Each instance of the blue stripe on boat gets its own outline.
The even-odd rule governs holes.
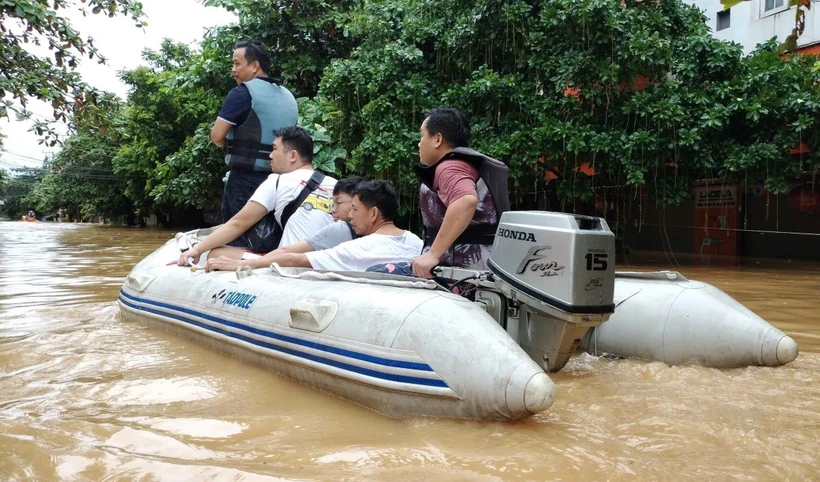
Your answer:
[[[130,308],[172,318],[226,336],[268,349],[277,351],[338,368],[373,377],[390,381],[436,387],[449,388],[443,380],[430,379],[392,374],[361,367],[265,342],[236,333],[219,329],[184,316],[131,304],[128,300],[140,303],[148,304],[202,318],[210,321],[242,330],[254,334],[286,342],[389,367],[410,369],[435,373],[428,364],[401,361],[372,356],[340,348],[304,340],[259,329],[196,311],[165,303],[139,298],[121,291],[120,301]]]

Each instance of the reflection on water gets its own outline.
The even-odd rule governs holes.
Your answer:
[[[719,370],[693,366],[671,367],[655,362],[576,356],[562,372],[553,375],[559,390],[557,402],[549,412],[515,424],[419,418],[395,421],[166,333],[120,321],[115,295],[130,267],[173,233],[60,224],[3,223],[0,232],[0,457],[0,480],[188,480],[243,481],[352,479],[569,480],[817,480],[820,459],[820,329],[815,307],[820,296],[820,264],[777,261],[752,262],[742,267],[672,267],[665,258],[636,260],[621,269],[678,269],[688,277],[716,285],[795,338],[801,346],[801,356],[786,367]]]

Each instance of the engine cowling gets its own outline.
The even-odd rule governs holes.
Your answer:
[[[493,246],[489,267],[496,276],[513,288],[569,315],[596,314],[605,314],[614,312],[615,239],[604,218],[537,211],[509,211],[502,215]]]
[[[477,294],[477,299],[496,311],[506,305],[505,316],[493,315],[503,319],[502,323],[507,331],[531,357],[549,371],[558,370],[564,366],[589,328],[597,326],[606,321],[614,310],[615,239],[604,218],[536,211],[504,212],[501,218],[488,265],[494,276],[494,288]],[[506,299],[494,298],[491,291],[498,290]]]

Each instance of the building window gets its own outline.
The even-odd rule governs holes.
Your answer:
[[[717,14],[716,30],[719,31],[726,29],[730,27],[730,14],[731,10],[727,9],[728,10],[719,11]]]
[[[784,6],[784,0],[765,0],[764,5],[764,12],[768,12],[775,9],[780,8]]]

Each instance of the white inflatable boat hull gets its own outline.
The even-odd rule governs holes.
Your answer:
[[[711,367],[725,368],[755,365],[760,366],[779,366],[792,362],[798,356],[798,346],[794,340],[752,312],[718,288],[703,282],[689,280],[675,272],[641,273],[618,272],[615,281],[615,311],[606,323],[589,331],[580,348],[592,353],[608,353],[623,357],[635,357],[675,364],[693,363]]]
[[[259,270],[240,280],[234,272],[206,273],[164,264],[178,256],[179,250],[173,240],[134,267],[121,289],[119,302],[124,320],[141,320],[277,372],[298,381],[364,405],[390,417],[417,415],[478,419],[521,419],[550,408],[555,398],[555,386],[549,378],[479,305],[442,290],[367,284],[368,280],[319,281],[276,276],[271,269]]]
[[[506,301],[486,306],[445,291],[430,281],[371,273],[326,273],[310,270],[271,270],[206,273],[168,264],[198,236],[194,234],[173,239],[138,264],[128,276],[120,292],[119,303],[124,320],[140,320],[191,339],[396,418],[417,415],[477,419],[518,420],[548,409],[556,399],[555,387],[544,369],[557,369],[544,360],[533,361],[516,342],[550,337],[552,327],[536,325],[541,315],[530,317],[524,296],[514,293],[496,295],[518,300],[507,309]],[[577,348],[596,354],[603,353],[661,361],[671,364],[696,363],[711,367],[776,366],[792,362],[798,355],[797,343],[712,285],[687,280],[677,272],[654,273],[613,273],[615,310],[608,320],[583,335],[586,323],[599,324],[603,315],[574,315],[576,320],[557,350],[568,358]],[[597,287],[578,274],[581,290]],[[498,286],[488,277],[484,277],[491,289]],[[532,249],[526,246],[525,260]]]

